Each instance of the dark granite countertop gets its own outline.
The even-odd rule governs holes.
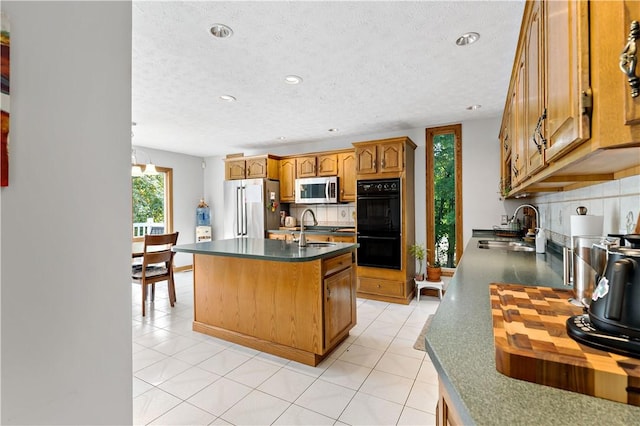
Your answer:
[[[332,245],[324,247],[299,247],[297,243],[279,240],[247,238],[230,239],[179,245],[174,246],[172,250],[177,252],[247,258],[287,262],[304,262],[323,258],[327,258],[353,251],[357,248],[357,244],[351,243],[331,243]]]
[[[615,402],[507,377],[496,370],[494,341],[488,284],[498,282],[567,288],[562,283],[562,259],[550,251],[545,254],[477,248],[478,239],[487,239],[488,235],[471,238],[443,299],[426,335],[427,351],[464,424],[495,425],[621,425],[638,424],[640,417],[640,407]]]

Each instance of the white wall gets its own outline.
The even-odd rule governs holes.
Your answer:
[[[510,208],[505,206],[498,193],[498,185],[500,172],[498,136],[500,117],[491,119],[467,121],[462,123],[463,154],[463,223],[465,244],[471,236],[472,228],[489,229],[500,222],[500,216]],[[287,145],[268,149],[269,153],[277,155],[287,155],[347,148],[351,148],[353,142],[381,139],[408,135],[417,146],[415,153],[415,189],[416,241],[426,241],[425,144],[425,127],[436,127],[442,124],[407,130],[365,135],[357,137],[332,137],[318,142],[296,145]],[[207,170],[205,174],[205,190],[209,199],[214,200],[216,205],[222,205],[223,201],[222,182],[224,178],[224,164],[221,157],[209,157],[207,161]],[[221,238],[223,226],[221,217],[212,211],[214,228],[214,238]],[[245,155],[265,154],[264,150],[245,151]]]
[[[2,1],[2,9],[11,22],[11,89],[10,186],[1,190],[1,324],[1,423],[6,424],[127,424],[132,422],[130,234],[131,2],[38,2]]]
[[[206,167],[204,171],[204,187],[206,200],[209,205],[211,213],[212,235],[213,239],[223,239],[223,215],[222,210],[225,208],[224,203],[223,183],[225,178],[225,171],[223,157],[214,156],[216,157],[210,157],[205,160]]]
[[[498,187],[500,174],[500,145],[498,141],[500,118],[493,120],[479,120],[464,122],[462,128],[463,152],[463,224],[465,245],[471,236],[473,229],[492,229],[493,225],[499,225],[503,214],[512,215],[515,207],[501,198]]]
[[[195,243],[196,211],[197,206],[204,193],[204,171],[202,167],[203,158],[143,147],[133,146],[142,154],[137,156],[140,163],[150,159],[156,166],[173,168],[173,220],[174,230],[179,232],[178,244]],[[178,252],[175,257],[175,267],[192,265],[192,255]]]

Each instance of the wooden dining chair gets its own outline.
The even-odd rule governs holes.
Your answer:
[[[146,312],[147,286],[151,284],[151,301],[154,302],[155,290],[155,282],[167,281],[169,300],[172,308],[176,301],[175,287],[173,269],[173,258],[175,253],[171,251],[171,247],[176,244],[178,236],[178,232],[169,234],[151,235],[145,235],[144,240],[144,249],[143,253],[142,264],[132,265],[132,278],[133,282],[141,284],[142,290],[142,315],[145,316]]]

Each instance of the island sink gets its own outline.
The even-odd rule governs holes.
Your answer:
[[[301,248],[321,248],[334,246],[336,245],[335,243],[327,242],[308,242],[307,241],[306,246],[302,247],[301,245]]]
[[[478,240],[478,247],[484,249],[495,249],[511,251],[534,252],[536,248],[519,241],[509,241],[487,240]]]

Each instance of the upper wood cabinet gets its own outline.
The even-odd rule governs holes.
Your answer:
[[[512,185],[512,169],[511,165],[512,145],[514,137],[514,123],[513,121],[515,105],[515,93],[512,92],[508,98],[507,106],[501,125],[501,129],[499,138],[500,142],[501,162],[501,175],[499,186],[501,196],[505,196],[510,192]]]
[[[590,131],[588,110],[591,102],[589,83],[589,4],[585,1],[545,1],[543,14],[546,22],[540,34],[546,36],[546,69],[542,68],[539,73],[546,78],[546,95],[547,159],[551,160],[586,140],[590,137]]]
[[[543,4],[541,0],[533,1],[532,9],[529,19],[529,29],[526,40],[524,53],[525,57],[525,80],[524,84],[526,104],[526,109],[524,117],[524,136],[526,148],[526,174],[529,175],[536,172],[545,165],[545,130],[544,121],[546,114],[544,83],[544,55],[543,18]]]
[[[295,189],[296,167],[296,160],[293,158],[289,158],[285,159],[280,159],[280,167],[279,174],[280,182],[280,202],[295,202]]]
[[[324,154],[316,156],[317,170],[317,176],[334,176],[338,175],[338,154]]]
[[[624,147],[640,145],[640,95],[633,98],[628,76],[621,70],[621,54],[627,45],[632,21],[640,21],[640,1],[626,1],[590,2],[591,76],[594,94],[593,99],[593,114],[592,137],[598,148]],[[637,64],[634,75],[640,79],[640,38],[635,43]],[[628,61],[625,66],[625,70],[629,68]]]
[[[536,192],[568,190],[640,173],[640,96],[633,96],[629,81],[640,77],[640,68],[629,70],[638,60],[620,54],[640,50],[640,40],[633,41],[630,30],[632,21],[640,21],[640,2],[628,0],[618,1],[570,1],[528,0],[526,4],[500,134],[502,159],[501,184],[505,184],[504,164],[510,159],[512,172],[510,196],[518,196]]]
[[[296,163],[296,178],[312,177],[316,177],[316,156],[305,156],[303,157],[298,157],[295,159]]]
[[[230,160],[226,159],[225,162],[225,180],[244,179],[246,176],[246,162],[244,159],[236,160]]]
[[[252,157],[231,157],[225,159],[225,180],[247,179],[260,178],[279,179],[279,163],[277,158],[269,155]]]
[[[321,154],[323,155],[311,156],[302,156],[296,158],[296,162],[297,178],[321,176],[336,176],[338,172],[337,154]]]
[[[339,186],[339,201],[344,202],[356,201],[356,161],[355,152],[344,152],[337,155]]]
[[[354,143],[356,160],[356,175],[372,175],[397,172],[402,172],[404,169],[404,151],[406,140],[411,141],[407,138],[393,138],[384,140]]]
[[[515,106],[513,116],[515,128],[512,150],[512,173],[511,180],[513,185],[517,185],[525,179],[526,175],[526,167],[527,147],[525,131],[526,91],[525,93],[526,82],[525,65],[524,58],[520,58],[519,64],[517,70],[516,83],[514,96]]]

